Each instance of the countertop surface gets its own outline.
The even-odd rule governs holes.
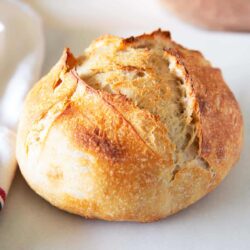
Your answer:
[[[109,222],[94,220],[87,220],[80,217],[68,214],[53,207],[33,192],[28,186],[18,171],[8,197],[6,206],[0,215],[0,250],[59,249],[89,249],[137,249],[175,249],[206,250],[210,249],[229,250],[236,250],[250,249],[250,119],[250,34],[214,32],[198,29],[180,21],[164,10],[158,1],[149,0],[125,1],[99,0],[85,1],[25,0],[44,18],[44,27],[46,46],[45,61],[43,67],[43,74],[47,72],[60,56],[64,47],[70,47],[75,54],[79,54],[92,40],[102,34],[108,33],[126,37],[152,31],[158,28],[171,31],[174,40],[189,48],[200,50],[213,65],[222,69],[223,75],[239,102],[243,113],[245,125],[245,137],[244,146],[241,158],[225,180],[217,189],[195,204],[173,216],[161,221],[147,224],[122,222]]]

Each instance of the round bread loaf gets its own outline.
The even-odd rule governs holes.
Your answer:
[[[124,220],[145,222],[157,220],[173,214],[195,202],[217,186],[227,174],[240,155],[243,133],[242,117],[236,100],[224,81],[219,69],[212,68],[209,62],[197,51],[185,49],[171,40],[170,33],[159,30],[152,33],[126,39],[108,35],[95,40],[79,59],[74,58],[69,49],[65,49],[61,58],[48,74],[39,81],[28,94],[21,117],[17,137],[17,158],[22,174],[32,189],[53,205],[66,211],[86,217],[120,221]]]

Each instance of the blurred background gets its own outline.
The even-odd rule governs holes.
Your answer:
[[[64,47],[67,46],[71,48],[75,54],[81,53],[89,44],[94,39],[103,34],[108,33],[125,37],[152,31],[159,28],[171,31],[173,38],[177,41],[190,48],[194,48],[200,50],[215,64],[225,68],[235,66],[223,65],[224,59],[225,54],[219,53],[223,48],[233,56],[241,55],[245,55],[246,51],[237,47],[237,52],[232,49],[239,39],[243,43],[249,43],[249,34],[245,33],[235,33],[235,31],[245,31],[250,30],[250,0],[194,0],[190,1],[182,0],[75,0],[22,0],[31,6],[40,14],[44,22],[44,28],[46,44],[46,55],[43,69],[43,73],[47,72],[59,57]],[[216,32],[212,30],[220,30]]]

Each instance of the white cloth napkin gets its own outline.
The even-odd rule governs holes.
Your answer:
[[[44,55],[44,37],[41,19],[31,8],[22,2],[9,0],[1,0],[0,3],[0,86],[0,211],[3,206],[15,172],[16,167],[15,152],[15,132],[19,115],[22,107],[23,100],[27,92],[30,88],[39,78]]]

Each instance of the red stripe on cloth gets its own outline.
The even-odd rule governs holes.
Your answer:
[[[5,202],[6,196],[6,194],[4,190],[0,187],[0,195],[4,202]]]

